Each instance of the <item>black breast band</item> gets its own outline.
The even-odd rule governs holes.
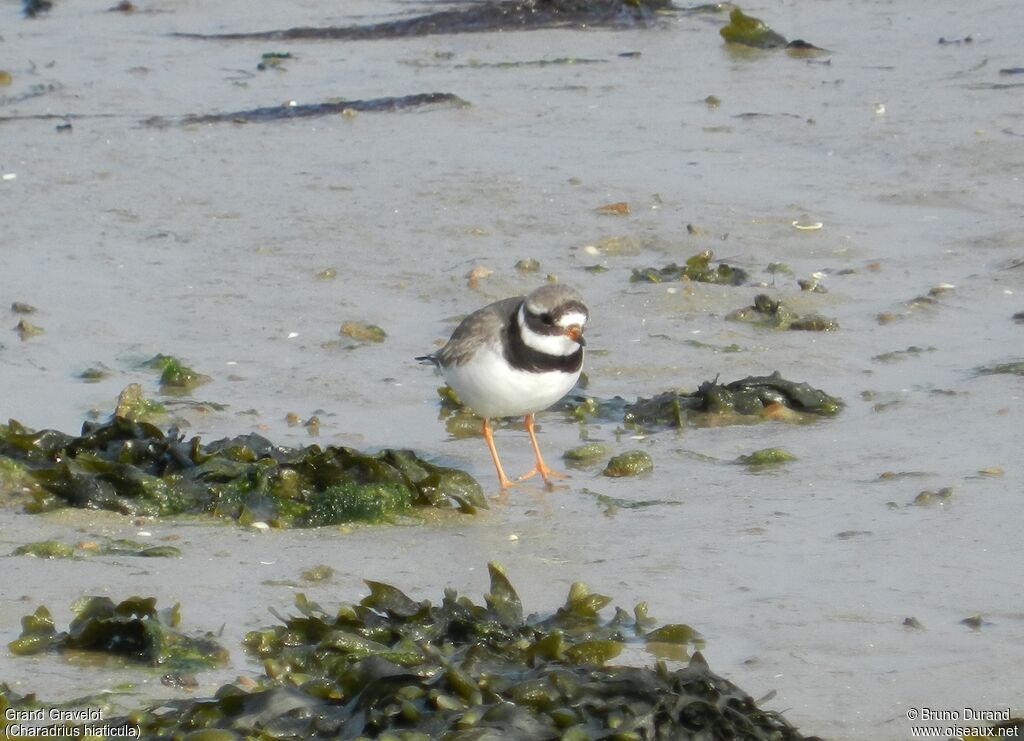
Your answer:
[[[524,371],[538,373],[554,371],[560,371],[568,373],[574,373],[580,370],[582,366],[584,352],[582,346],[569,355],[553,355],[539,351],[527,345],[522,336],[522,329],[518,323],[519,310],[513,313],[505,330],[507,341],[504,348],[505,352],[505,357],[512,367]]]

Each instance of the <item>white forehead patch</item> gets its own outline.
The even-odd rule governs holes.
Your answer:
[[[571,312],[560,317],[557,322],[558,326],[564,329],[577,325],[582,327],[585,323],[587,319],[586,315],[578,312]]]

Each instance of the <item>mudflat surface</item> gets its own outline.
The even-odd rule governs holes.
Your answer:
[[[550,274],[579,288],[590,305],[588,393],[629,398],[778,370],[846,400],[841,416],[803,427],[772,423],[636,435],[551,413],[540,416],[540,442],[552,462],[583,438],[650,453],[656,469],[646,478],[613,480],[579,471],[557,492],[523,485],[478,518],[454,515],[413,526],[263,533],[199,520],[136,522],[107,513],[67,512],[37,517],[0,509],[0,555],[38,539],[176,538],[181,560],[3,558],[0,641],[18,636],[19,618],[45,603],[66,626],[71,600],[85,594],[156,595],[163,606],[181,601],[185,628],[219,631],[234,660],[229,669],[201,674],[197,697],[240,674],[258,672],[237,643],[246,630],[274,622],[266,607],[288,612],[296,590],[326,605],[362,597],[364,577],[394,583],[417,598],[438,599],[447,585],[478,598],[487,586],[486,561],[502,561],[528,610],[553,610],[578,579],[627,607],[644,598],[663,622],[688,622],[705,635],[710,666],[785,715],[805,732],[833,738],[907,738],[911,708],[1024,711],[1019,704],[1024,643],[1020,375],[977,375],[976,368],[1023,359],[1024,278],[1022,78],[999,71],[1022,66],[1015,2],[891,3],[840,1],[744,7],[782,33],[830,50],[815,58],[729,49],[717,34],[725,16],[675,13],[651,29],[533,31],[348,42],[203,41],[170,35],[377,22],[437,6],[396,2],[150,2],[131,14],[106,12],[110,2],[57,3],[52,13],[27,21],[12,1],[0,8],[0,65],[13,79],[0,93],[0,203],[3,207],[1,299],[31,303],[44,334],[20,341],[9,313],[0,341],[1,416],[72,432],[93,409],[108,414],[121,387],[136,381],[157,397],[156,377],[137,364],[157,353],[173,354],[214,379],[193,396],[225,407],[178,410],[205,441],[255,431],[285,445],[312,441],[286,414],[321,417],[320,444],[412,448],[438,462],[468,469],[497,495],[483,442],[449,439],[438,417],[437,375],[412,361],[448,335],[456,318],[491,300],[529,290]],[[146,126],[145,119],[428,92],[454,93],[471,105],[244,125]],[[54,701],[97,691],[97,670],[52,655],[21,660],[1,651],[0,679]],[[682,261],[703,249],[747,270],[766,286],[629,283],[630,270]],[[836,332],[775,332],[724,320],[763,292],[839,321]],[[145,670],[109,670],[109,687],[131,682],[125,705],[178,694]],[[738,455],[781,446],[799,459],[762,474],[733,463]],[[532,463],[525,432],[497,433],[506,468],[516,473]],[[337,332],[347,319],[377,323],[389,333],[384,344],[354,346]],[[337,570],[328,582],[304,585],[299,574],[320,563]],[[912,506],[920,490],[954,489],[946,504]],[[795,280],[820,272],[828,294],[800,292]],[[282,69],[256,70],[266,52],[291,52]],[[597,214],[596,207],[623,200],[632,207],[626,218]],[[107,379],[87,385],[76,374],[102,363]],[[495,271],[470,289],[465,274],[477,265]],[[540,261],[539,274],[516,271],[522,257]],[[979,631],[960,623],[980,612]]]

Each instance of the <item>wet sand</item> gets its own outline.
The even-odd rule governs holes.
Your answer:
[[[1016,682],[1024,652],[1024,562],[1019,539],[1022,378],[973,373],[978,366],[1021,359],[1024,278],[1021,213],[1024,120],[1008,69],[1022,64],[1011,2],[893,4],[840,1],[744,7],[780,32],[831,50],[811,61],[776,52],[737,53],[720,43],[720,17],[678,15],[655,29],[475,34],[347,43],[199,41],[169,35],[377,21],[415,10],[405,3],[346,2],[343,13],[316,4],[150,3],[131,15],[105,12],[110,3],[61,3],[40,19],[23,20],[14,2],[0,10],[2,66],[13,78],[0,97],[0,126],[3,213],[1,296],[38,307],[29,319],[46,333],[22,342],[10,328],[0,342],[1,414],[33,427],[75,431],[91,409],[108,413],[120,389],[134,381],[156,396],[156,377],[136,364],[161,351],[213,377],[194,397],[227,406],[184,414],[204,440],[256,431],[284,445],[311,442],[285,415],[321,416],[321,443],[406,448],[471,472],[497,494],[483,442],[449,439],[438,418],[437,375],[412,361],[450,333],[453,319],[493,299],[528,290],[550,273],[580,289],[588,301],[589,394],[630,398],[777,370],[845,399],[842,415],[813,425],[692,428],[643,436],[542,414],[540,438],[551,461],[584,438],[649,452],[656,470],[647,478],[614,480],[579,471],[557,492],[524,485],[484,515],[404,527],[258,533],[226,524],[190,521],[136,522],[106,513],[0,514],[0,553],[43,538],[177,537],[181,560],[4,558],[0,640],[18,636],[19,618],[45,603],[66,626],[71,600],[85,594],[156,595],[163,606],[180,600],[186,629],[223,631],[232,667],[200,675],[198,697],[240,673],[259,672],[237,645],[245,630],[274,622],[267,606],[287,612],[297,590],[326,605],[361,598],[363,577],[391,582],[418,598],[439,599],[446,585],[478,598],[487,588],[486,561],[502,562],[529,610],[553,610],[578,579],[627,608],[643,598],[660,621],[689,623],[705,635],[710,666],[785,715],[806,733],[841,739],[908,737],[910,708],[1023,710]],[[276,123],[147,128],[146,118],[437,91],[455,93],[472,106]],[[96,672],[52,656],[18,659],[2,653],[0,679],[54,701],[97,690]],[[631,269],[679,262],[704,249],[747,270],[767,287],[629,283]],[[839,321],[836,333],[772,332],[723,319],[762,292]],[[767,445],[784,447],[799,460],[759,475],[732,461]],[[136,682],[137,700],[175,696],[153,672],[110,671],[108,686]],[[380,324],[389,334],[383,345],[349,347],[337,328],[350,318]],[[497,441],[509,471],[527,470],[531,460],[525,432],[503,429]],[[337,571],[327,584],[301,585],[300,571],[323,562]],[[596,495],[674,503],[608,511]],[[910,506],[921,489],[954,489],[947,505]],[[633,253],[605,254],[587,248],[621,236],[636,241]],[[262,53],[292,52],[282,70],[256,71]],[[562,57],[601,60],[591,64],[486,66]],[[795,281],[817,272],[829,293],[801,293]],[[75,375],[99,363],[112,371],[101,383],[85,384]],[[629,201],[629,217],[599,216],[597,206]],[[471,290],[464,275],[477,264],[495,272]],[[540,274],[522,275],[513,265],[527,256],[540,260]],[[874,358],[913,346],[926,349],[891,363]],[[959,622],[978,612],[986,621],[977,632]],[[766,272],[770,263],[787,264],[794,276]],[[937,287],[934,304],[907,306]]]

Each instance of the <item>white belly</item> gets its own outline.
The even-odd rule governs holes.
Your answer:
[[[483,347],[465,364],[442,369],[443,375],[462,401],[484,418],[519,416],[546,409],[566,395],[578,380],[580,372],[568,373],[558,371],[535,373],[514,369],[508,366],[503,357],[493,348]]]

